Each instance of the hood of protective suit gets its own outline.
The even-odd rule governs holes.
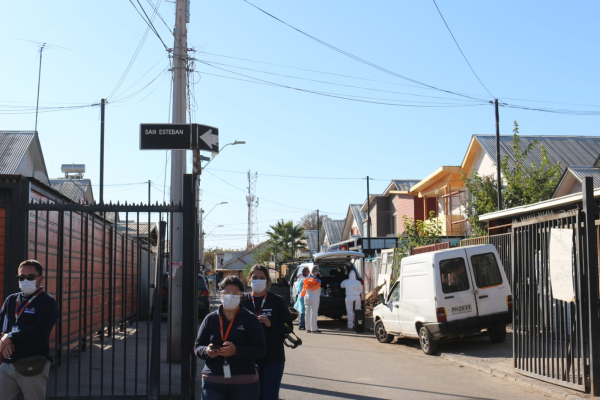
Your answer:
[[[352,280],[356,280],[356,275],[355,271],[351,271],[349,274],[349,278],[348,279]]]

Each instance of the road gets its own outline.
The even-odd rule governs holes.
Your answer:
[[[404,343],[380,344],[371,333],[359,334],[344,329],[345,322],[325,320],[318,323],[324,334],[308,334],[304,331],[297,332],[303,341],[303,345],[294,350],[286,348],[287,361],[280,395],[282,399],[438,399],[548,399],[543,393],[457,364],[436,356],[426,356],[418,347],[417,340]]]

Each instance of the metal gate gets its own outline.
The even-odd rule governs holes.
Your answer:
[[[28,257],[39,260],[44,266],[45,290],[57,299],[59,318],[51,336],[51,355],[54,360],[47,388],[47,398],[60,399],[82,398],[95,399],[139,398],[148,399],[188,399],[195,396],[196,357],[193,353],[193,342],[197,328],[197,301],[198,247],[195,178],[186,174],[184,181],[184,205],[98,205],[52,204],[40,196],[27,205],[28,241]],[[183,260],[173,260],[170,250],[173,236],[173,220],[183,218]],[[173,304],[183,304],[181,323],[181,338],[172,335]],[[182,298],[190,301],[174,298],[174,285],[181,285]],[[117,223],[115,215],[125,216],[125,222]],[[172,261],[182,261],[182,268],[171,268],[180,265]]]
[[[514,310],[513,319],[513,353],[514,367],[519,373],[579,390],[596,392],[598,375],[594,384],[594,372],[599,362],[594,344],[598,336],[598,279],[596,225],[596,209],[592,196],[577,209],[513,223],[512,252]],[[553,298],[549,263],[550,247],[550,233],[553,228],[571,229],[573,244],[573,276],[575,297],[571,303]]]

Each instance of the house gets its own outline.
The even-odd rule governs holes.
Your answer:
[[[308,253],[308,257],[313,257],[311,256],[318,252],[319,245],[318,244],[318,230],[305,230],[304,234],[306,238],[306,245],[308,249],[306,252]]]
[[[366,219],[366,212],[361,211],[361,204],[350,204],[347,213],[344,225],[342,231],[341,242],[355,237],[359,237],[363,236],[364,226],[364,222]]]
[[[423,218],[427,219],[430,210],[434,210],[442,226],[442,236],[464,236],[464,224],[466,217],[464,208],[467,195],[464,183],[461,176],[461,166],[442,166],[425,178],[411,188],[414,195],[421,199],[419,210],[415,209],[415,214],[423,213]]]
[[[375,237],[396,236],[403,233],[403,215],[409,218],[422,219],[427,219],[429,214],[423,211],[423,206],[427,209],[432,208],[433,203],[430,204],[419,200],[412,191],[412,187],[419,183],[419,180],[392,180],[391,182],[382,194],[374,194],[369,196],[368,203],[365,201],[360,210],[367,213],[367,217],[363,222],[363,236],[368,236],[367,227],[370,221],[370,236]]]
[[[583,178],[592,176],[595,190],[596,189],[600,188],[600,168],[596,167],[567,167],[560,179],[554,192],[552,198],[560,197],[575,193],[578,193],[582,191]]]
[[[46,184],[49,184],[48,175],[38,135],[33,131],[0,131],[0,175],[19,175],[27,177],[32,177]]]
[[[157,224],[154,222],[149,223],[147,222],[140,222],[133,220],[123,222],[117,222],[117,231],[123,235],[127,235],[128,237],[138,239],[139,242],[146,244],[150,242],[153,247],[158,246],[158,233]]]
[[[94,204],[94,198],[92,190],[91,180],[87,179],[58,178],[60,179],[51,179],[49,182],[52,187],[71,199],[75,203]]]
[[[264,250],[268,246],[268,241],[264,241],[253,247],[249,250],[226,252],[219,252],[215,253],[215,259],[216,265],[215,270],[217,274],[217,281],[219,282],[224,278],[230,275],[238,276],[238,277],[243,280],[242,271],[248,267],[252,266],[254,263],[254,256]]]
[[[563,176],[555,192],[555,196],[577,189],[577,176],[581,177],[584,172],[580,169],[577,173],[574,167],[587,166],[596,166],[600,152],[600,137],[594,136],[519,136],[521,149],[526,149],[529,144],[537,140],[540,146],[534,147],[525,160],[525,164],[540,163],[541,159],[540,145],[545,147],[550,162],[554,165],[559,163],[563,171]],[[462,163],[461,168],[468,176],[475,172],[484,177],[496,177],[496,137],[492,135],[473,135]],[[510,168],[516,164],[512,147],[513,135],[500,136],[500,145],[501,157],[508,155]],[[504,221],[497,219],[491,221],[489,229],[491,234],[499,233],[501,229],[510,225],[510,221]],[[568,167],[572,167],[570,171],[567,171]]]
[[[321,251],[325,251],[332,250],[330,246],[340,241],[345,220],[336,220],[326,219],[322,221],[322,224],[319,237],[319,247]]]
[[[553,165],[559,163],[564,171],[568,166],[594,166],[600,153],[600,137],[594,136],[519,136],[521,149],[526,149],[529,144],[537,140],[540,145],[545,147],[549,160]],[[461,166],[463,171],[469,176],[474,170],[481,176],[487,176],[496,177],[496,137],[492,135],[473,135]],[[514,166],[515,161],[512,146],[513,136],[500,136],[500,142],[501,158],[507,155],[509,156],[509,165]],[[541,152],[538,145],[528,155],[524,164],[538,163],[541,161]]]

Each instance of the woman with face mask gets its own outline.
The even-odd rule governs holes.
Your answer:
[[[297,279],[295,286],[296,291],[298,294],[296,302],[293,307],[300,313],[299,318],[299,330],[305,330],[305,315],[306,310],[304,302],[304,298],[301,294],[303,289],[303,283],[305,278],[309,275],[310,271],[308,267],[299,268]]]
[[[251,269],[248,275],[249,283],[252,289],[252,293],[243,297],[242,306],[256,315],[263,328],[267,347],[265,355],[257,360],[257,364],[259,371],[261,391],[260,400],[278,400],[279,392],[285,364],[284,335],[290,332],[292,325],[292,318],[285,300],[280,296],[268,291],[271,281],[268,269],[264,265],[256,264]]]
[[[229,276],[220,282],[220,296],[222,304],[218,310],[207,315],[200,327],[195,344],[195,354],[206,362],[202,372],[202,399],[208,400],[213,399],[247,399],[258,400],[260,393],[259,375],[256,367],[256,361],[265,354],[266,345],[262,327],[255,314],[240,306],[244,288],[243,284],[240,279],[234,276]]]

